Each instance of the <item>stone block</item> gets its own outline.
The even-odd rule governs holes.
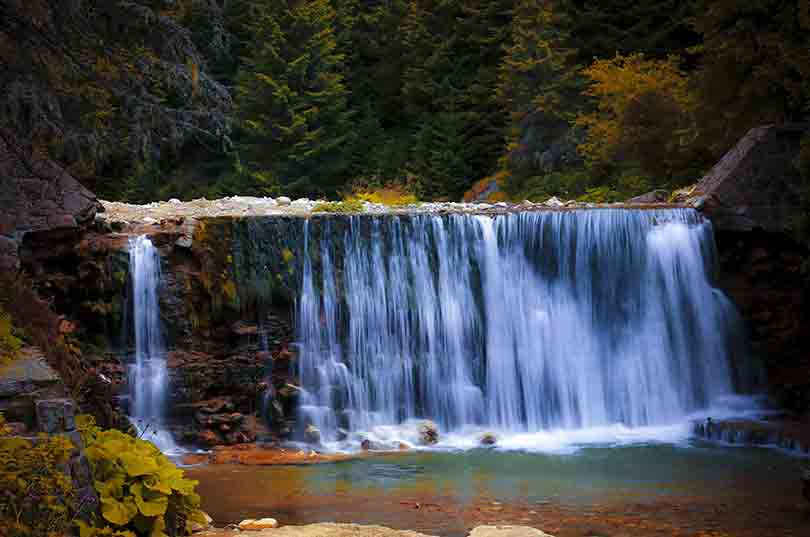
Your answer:
[[[57,433],[70,432],[75,430],[75,406],[73,401],[69,399],[51,399],[37,401],[36,408],[38,427],[41,432],[52,434]]]

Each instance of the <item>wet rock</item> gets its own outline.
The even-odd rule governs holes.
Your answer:
[[[202,445],[207,446],[216,446],[221,444],[222,442],[221,438],[214,431],[210,430],[203,430],[198,433],[197,438],[197,442]]]
[[[438,427],[434,422],[426,420],[420,424],[418,430],[420,443],[423,445],[435,445],[438,441],[439,436]]]
[[[201,412],[209,414],[214,414],[226,412],[232,412],[236,409],[232,399],[228,397],[220,397],[212,399],[198,402],[193,404],[192,406]]]
[[[278,523],[276,519],[272,518],[263,518],[261,519],[248,519],[239,523],[238,528],[242,531],[259,531],[276,528],[278,527]]]
[[[537,529],[525,526],[513,526],[506,525],[502,526],[478,526],[471,531],[468,537],[554,537]]]
[[[189,249],[193,246],[193,238],[190,236],[184,235],[175,240],[175,245],[180,248]]]
[[[319,444],[321,441],[321,434],[320,430],[316,427],[311,424],[306,427],[304,434],[304,438],[306,442],[313,444]]]
[[[345,441],[349,438],[349,433],[346,429],[342,428],[338,428],[337,433],[337,437],[338,441]]]
[[[242,321],[238,321],[232,325],[231,329],[233,333],[239,336],[253,336],[257,335],[259,331],[259,327],[255,324]]]
[[[492,446],[496,444],[497,440],[496,436],[492,433],[485,433],[480,439],[480,444],[484,446]]]

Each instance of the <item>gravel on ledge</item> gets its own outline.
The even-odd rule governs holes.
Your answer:
[[[306,198],[292,200],[288,198],[252,197],[235,196],[212,200],[202,198],[185,202],[175,199],[164,202],[154,202],[142,205],[137,205],[118,202],[102,201],[105,209],[98,217],[103,220],[150,224],[158,223],[164,220],[181,218],[196,219],[212,217],[287,216],[309,216],[315,214],[330,214],[312,211],[324,200],[313,201]],[[537,203],[526,201],[517,204],[504,202],[492,203],[430,202],[398,207],[389,207],[384,205],[364,202],[362,214],[399,214],[452,213],[483,214],[517,211],[586,209],[593,208],[659,208],[676,207],[680,205],[662,204],[628,204],[624,203],[596,204],[562,200],[552,198],[545,202]]]

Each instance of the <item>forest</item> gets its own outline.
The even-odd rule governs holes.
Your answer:
[[[612,202],[654,189],[672,189],[692,184],[752,126],[805,120],[810,104],[810,0],[596,0],[3,0],[0,4],[0,81],[3,87],[0,136],[21,160],[45,156],[60,164],[102,198],[142,203],[160,199],[235,195],[345,197],[359,191],[392,188],[423,200],[473,199],[497,180],[495,200],[544,200],[550,196]]]

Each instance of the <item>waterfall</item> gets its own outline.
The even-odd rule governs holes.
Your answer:
[[[731,342],[739,321],[733,306],[713,284],[714,248],[711,224],[690,209],[647,210],[601,209],[584,211],[512,213],[493,216],[456,215],[356,216],[341,232],[324,230],[317,241],[311,238],[312,225],[329,225],[327,218],[305,223],[302,285],[297,307],[302,422],[317,426],[325,443],[406,424],[417,418],[432,419],[447,433],[475,430],[517,435],[545,431],[577,431],[617,425],[631,429],[686,422],[687,417],[734,393],[730,365]]]
[[[140,436],[152,442],[163,452],[174,452],[178,450],[170,433],[163,428],[168,388],[168,378],[158,296],[161,278],[160,257],[152,242],[145,235],[130,239],[130,269],[133,298],[133,328],[135,344],[135,361],[129,368],[129,381],[131,402],[130,419],[138,430]]]

